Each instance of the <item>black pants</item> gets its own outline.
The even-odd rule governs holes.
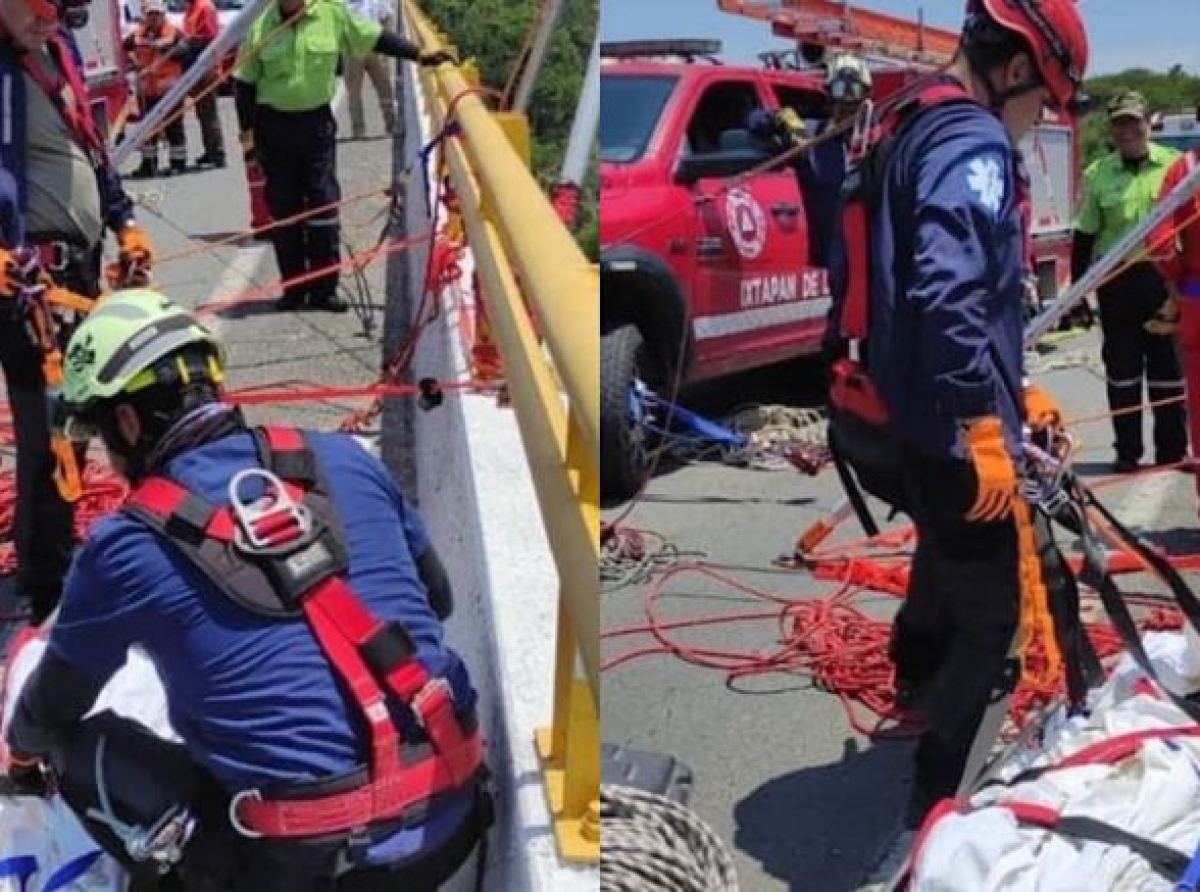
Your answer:
[[[972,466],[960,461],[933,461],[909,456],[911,505],[917,540],[906,601],[895,619],[890,652],[899,679],[921,691],[928,722],[915,753],[915,779],[907,820],[915,827],[934,803],[955,793],[990,696],[1004,677],[1019,617],[1020,600],[1017,532],[1012,518],[996,523],[967,522],[964,517],[976,498],[977,481]]]
[[[272,217],[278,221],[318,207],[325,209],[296,223],[274,227],[272,239],[286,295],[307,294],[319,299],[335,294],[339,280],[340,240],[338,203],[341,195],[336,173],[336,122],[328,105],[309,112],[281,112],[259,105],[256,112],[255,126],[256,140],[266,181],[266,199]],[[320,269],[331,270],[304,283],[288,284],[290,280]]]
[[[1167,295],[1162,279],[1149,264],[1141,262],[1098,291],[1103,338],[1102,355],[1106,371],[1108,400],[1112,412],[1133,409],[1143,403],[1143,382],[1151,403],[1175,398],[1172,404],[1153,408],[1155,461],[1177,461],[1187,453],[1186,411],[1183,405],[1184,379],[1173,335],[1154,335],[1146,332],[1143,326],[1161,306]],[[1143,457],[1142,411],[1124,411],[1113,418],[1117,458],[1137,462]]]
[[[167,116],[167,122],[162,128],[168,148],[168,161],[171,168],[178,170],[186,167],[187,158],[186,133],[183,115],[173,112]],[[159,148],[163,141],[163,134],[158,134],[149,139],[142,148],[142,158],[155,168],[159,166]],[[161,101],[162,97],[147,98],[145,114],[148,114]]]
[[[17,316],[15,304],[7,300],[0,309],[0,365],[3,369],[16,439],[16,498],[14,528],[18,589],[31,598],[34,620],[39,622],[56,607],[75,544],[73,506],[62,499],[54,479],[56,464],[50,441],[50,422],[41,355],[27,333],[24,321]],[[51,274],[60,285],[91,298],[100,294],[100,249],[85,252],[64,271]],[[37,236],[29,236],[29,243],[37,244]]]
[[[200,127],[204,153],[211,161],[223,160],[225,156],[222,128],[219,113],[215,73],[209,73],[198,81],[192,92],[196,116]]]

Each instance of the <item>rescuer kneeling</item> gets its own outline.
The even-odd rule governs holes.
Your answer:
[[[132,491],[121,511],[97,523],[72,566],[45,656],[20,696],[8,734],[12,776],[36,793],[52,769],[58,786],[101,844],[131,869],[142,888],[175,888],[199,880],[248,892],[472,888],[492,810],[472,682],[462,660],[444,643],[442,621],[451,611],[450,583],[418,516],[378,461],[348,436],[278,427],[248,428],[239,410],[222,402],[223,358],[215,336],[161,294],[142,290],[119,292],[100,303],[75,332],[68,346],[60,421],[77,439],[97,435]],[[141,646],[158,671],[182,747],[162,741],[108,712],[84,720],[102,686],[122,666],[131,645]],[[168,865],[183,855],[160,885],[155,860]]]

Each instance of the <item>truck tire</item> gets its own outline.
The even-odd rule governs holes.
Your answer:
[[[630,395],[636,381],[644,376],[641,367],[644,360],[644,339],[635,324],[627,323],[602,335],[601,353],[600,458],[602,495],[609,500],[625,500],[635,495],[647,479],[649,468],[647,433],[630,410]]]

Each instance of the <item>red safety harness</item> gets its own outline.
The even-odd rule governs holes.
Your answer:
[[[107,156],[106,144],[91,114],[88,100],[89,92],[75,59],[74,52],[61,33],[56,33],[49,40],[47,46],[61,73],[47,70],[40,57],[32,53],[26,54],[22,63],[25,70],[61,114],[77,145],[88,154],[94,164]],[[69,87],[72,94],[69,101],[63,94],[64,87]]]
[[[268,426],[254,431],[262,466],[240,472],[230,483],[231,505],[219,508],[165,475],[146,478],[131,495],[123,509],[169,539],[228,597],[255,613],[281,618],[303,615],[325,655],[353,697],[370,730],[371,747],[368,782],[347,791],[300,798],[268,798],[251,789],[235,796],[230,808],[231,822],[247,836],[303,837],[353,832],[376,822],[403,818],[438,796],[474,785],[483,768],[481,739],[474,713],[460,717],[446,679],[432,677],[418,660],[412,640],[402,625],[377,620],[343,579],[349,564],[342,528],[325,489],[316,457],[298,429]],[[388,703],[403,703],[428,742],[418,758],[405,758],[421,740],[402,741]],[[255,482],[266,494],[251,505],[241,490]]]

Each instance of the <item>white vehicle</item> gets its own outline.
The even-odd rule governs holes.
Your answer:
[[[1156,114],[1151,120],[1151,137],[1154,142],[1182,151],[1186,151],[1200,144],[1200,121],[1198,117],[1200,109],[1193,112],[1177,114]]]

